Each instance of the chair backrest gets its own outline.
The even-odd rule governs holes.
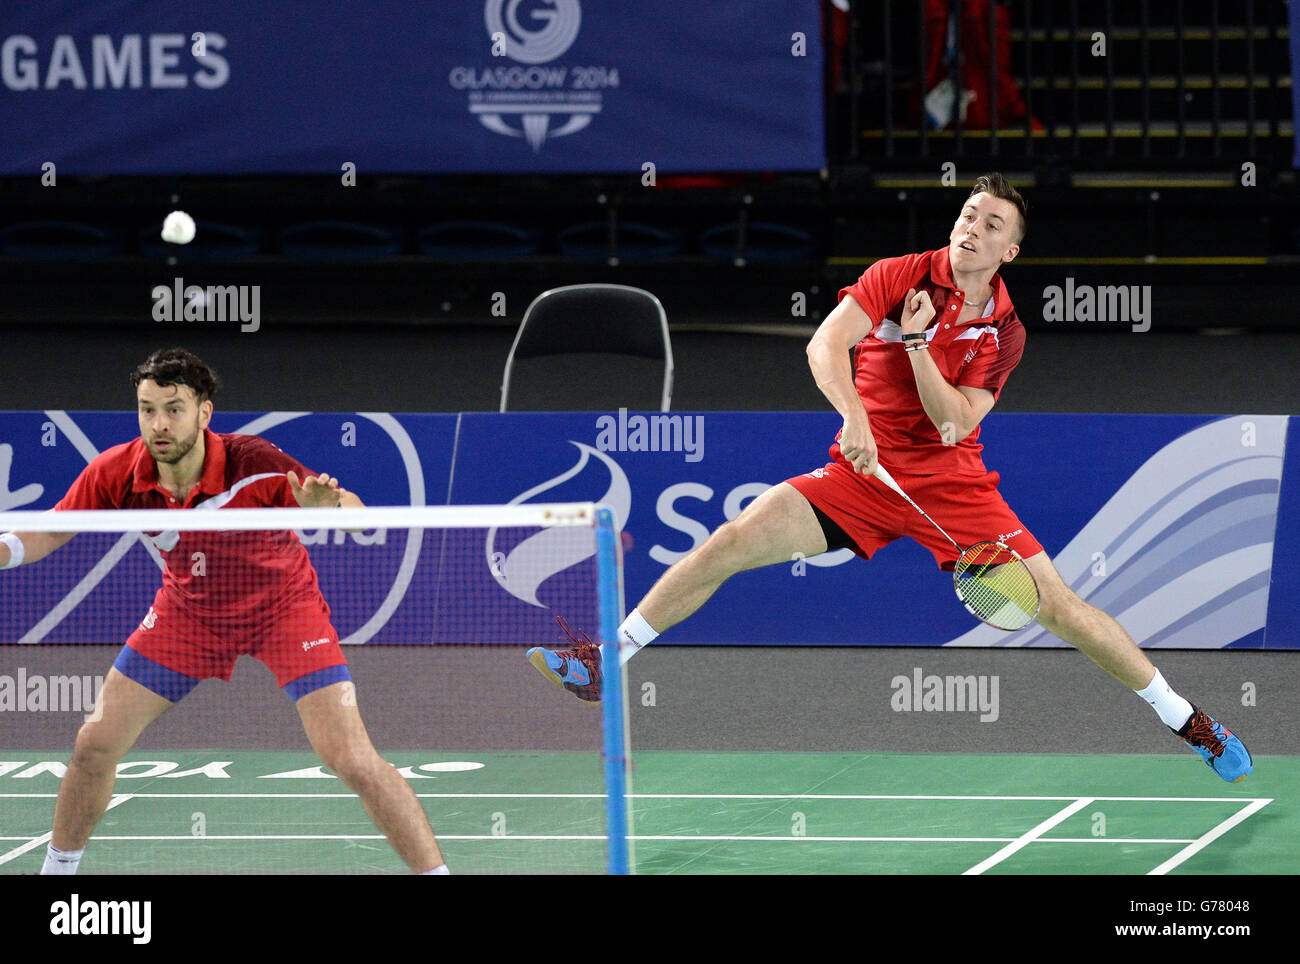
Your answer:
[[[608,353],[664,360],[660,411],[669,411],[674,367],[666,314],[661,303],[653,294],[640,288],[611,284],[583,284],[550,289],[537,296],[526,310],[506,362],[501,390],[500,412],[507,412],[511,377],[517,359],[588,353]]]

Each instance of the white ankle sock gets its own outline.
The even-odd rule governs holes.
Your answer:
[[[47,853],[41,873],[43,875],[76,875],[79,863],[84,853],[84,848],[76,851],[60,851],[50,843],[47,848]]]
[[[1176,731],[1180,729],[1193,714],[1193,707],[1189,702],[1177,694],[1165,681],[1160,671],[1156,669],[1154,677],[1147,687],[1135,692],[1152,706],[1165,724]]]
[[[639,649],[652,642],[660,634],[652,628],[640,613],[638,609],[634,609],[626,618],[619,629],[620,649],[620,658],[621,664],[625,664]]]
[[[428,871],[422,872],[418,875],[450,875],[450,871],[446,864],[444,863]]]

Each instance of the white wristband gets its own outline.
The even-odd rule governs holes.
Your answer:
[[[25,557],[25,546],[21,539],[12,532],[0,533],[0,542],[9,547],[10,557],[8,561],[0,567],[4,569],[19,567],[23,562]]]

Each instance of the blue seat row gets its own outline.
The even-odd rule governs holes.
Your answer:
[[[182,261],[233,260],[274,252],[296,259],[315,261],[358,261],[390,258],[407,252],[407,232],[400,228],[344,221],[317,221],[286,227],[269,239],[263,229],[200,221],[195,241],[183,247],[162,242],[156,227],[139,230],[134,239],[140,253],[151,258],[175,257]],[[683,230],[627,221],[618,222],[612,253],[608,222],[594,221],[566,227],[554,237],[560,254],[580,261],[604,261],[612,255],[627,262],[669,258],[690,253],[692,239],[704,256],[730,260],[740,251],[748,262],[812,260],[817,254],[816,240],[810,233],[785,225],[754,221],[744,225],[743,245],[738,247],[739,223],[716,225],[692,238]],[[443,261],[479,262],[512,260],[542,253],[545,235],[538,228],[488,221],[450,221],[424,227],[414,234],[414,252]],[[130,232],[121,228],[51,220],[19,223],[0,228],[0,256],[44,260],[79,261],[118,256],[129,252]]]

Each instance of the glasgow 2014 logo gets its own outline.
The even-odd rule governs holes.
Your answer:
[[[578,0],[485,0],[485,22],[494,59],[514,61],[510,64],[453,67],[448,78],[452,89],[467,91],[469,112],[487,129],[497,134],[523,139],[537,152],[548,139],[573,134],[586,128],[601,110],[605,91],[619,87],[617,67],[562,65],[552,63],[568,51],[578,36],[583,16]]]

